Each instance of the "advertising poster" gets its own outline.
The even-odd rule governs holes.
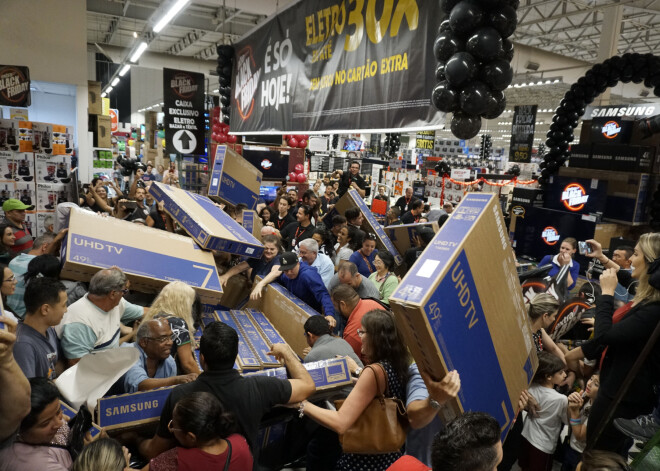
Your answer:
[[[29,71],[28,67],[5,65],[0,65],[0,105],[7,106],[27,107],[31,104],[30,81]]]
[[[510,142],[509,161],[519,163],[530,163],[531,159],[536,119],[537,105],[523,105],[521,106],[515,106],[512,124],[512,134]]]
[[[203,155],[205,151],[204,139],[205,135],[204,106],[204,74],[172,69],[163,68],[163,77],[164,103],[163,109],[165,114],[164,121],[166,145],[166,154],[184,154]]]
[[[342,130],[362,130],[366,132],[384,132],[401,128],[424,129],[436,128],[444,122],[444,115],[431,105],[430,98],[436,80],[434,74],[437,62],[432,49],[441,19],[436,2],[416,0],[376,2],[327,0],[297,2],[235,44],[236,54],[232,83],[231,131],[238,133],[328,132]]]

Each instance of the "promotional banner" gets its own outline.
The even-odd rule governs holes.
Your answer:
[[[30,83],[29,71],[28,67],[4,65],[0,65],[0,105],[7,106],[12,106],[25,107],[30,106],[31,102]]]
[[[205,151],[204,141],[205,135],[204,104],[204,74],[165,68],[163,69],[164,111],[165,115],[164,120],[166,147],[166,154],[186,154],[203,155]]]
[[[421,131],[416,133],[416,140],[415,149],[434,150],[435,135],[435,131]]]
[[[342,130],[387,131],[402,128],[430,129],[444,123],[444,115],[431,105],[430,97],[436,80],[433,44],[442,16],[437,7],[437,2],[416,0],[358,1],[316,0],[298,2],[258,28],[236,45],[236,57],[232,87],[231,131],[238,133],[328,132]]]
[[[520,163],[530,163],[533,145],[536,117],[537,105],[525,105],[523,106],[515,106],[512,122],[512,134],[510,142],[509,161]]]

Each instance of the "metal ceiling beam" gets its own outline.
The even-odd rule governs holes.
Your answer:
[[[105,44],[109,44],[111,43],[118,28],[119,21],[119,17],[113,17],[110,21],[110,23],[107,31],[104,38],[103,43]]]
[[[603,5],[595,6],[588,8],[583,9],[579,9],[546,17],[534,19],[527,22],[518,24],[518,26],[527,26],[535,24],[541,21],[551,21],[577,15],[588,13],[595,11],[603,11],[606,9],[614,7],[621,5],[626,5],[639,1],[637,0],[621,0],[621,1],[614,3]]]
[[[193,30],[187,34],[179,40],[167,50],[167,53],[175,55],[179,55],[182,51],[194,44],[206,35],[206,33],[198,30]]]

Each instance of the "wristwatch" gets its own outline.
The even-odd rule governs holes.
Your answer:
[[[435,410],[439,410],[441,408],[441,404],[437,401],[431,398],[429,398],[429,402],[431,407]]]
[[[358,367],[353,373],[353,376],[358,377],[361,373],[363,369],[363,368]]]

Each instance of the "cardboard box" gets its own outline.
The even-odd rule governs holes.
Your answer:
[[[101,96],[102,92],[102,86],[101,82],[88,81],[88,114],[95,115],[102,115],[102,100]]]
[[[613,145],[609,144],[594,144],[592,148],[592,152],[590,160],[590,168],[600,170],[611,170],[612,168],[614,157],[609,148]]]
[[[15,179],[17,167],[15,157],[16,152],[10,151],[0,151],[0,182],[14,183]]]
[[[98,399],[97,414],[97,424],[108,431],[113,430],[120,430],[158,421],[166,400],[174,386],[147,391],[139,392],[106,397]]]
[[[430,372],[433,377],[441,378],[450,370],[457,369],[461,375],[461,390],[456,400],[448,402],[441,412],[443,419],[448,420],[468,409],[489,412],[501,424],[503,440],[519,410],[517,406],[520,392],[528,387],[537,366],[537,359],[510,244],[506,233],[497,195],[470,193],[460,204],[413,266],[390,298],[390,303],[411,352],[420,367]]]
[[[31,182],[32,186],[35,179],[35,155],[31,152],[14,152],[11,161],[13,161],[12,170],[15,182]],[[7,173],[1,176],[7,179]],[[8,172],[9,174],[9,167]]]
[[[103,148],[111,148],[111,118],[108,116],[91,114],[89,117],[89,124],[88,131],[93,132],[93,146]]]
[[[19,138],[19,121],[12,119],[0,119],[0,151],[20,151]]]
[[[257,240],[261,240],[261,230],[263,226],[261,219],[258,215],[255,210],[244,210],[242,213],[242,225],[244,229],[252,234]]]
[[[235,275],[229,278],[224,288],[222,297],[219,302],[222,307],[228,309],[234,309],[238,307],[240,303],[244,301],[249,295],[251,291],[252,285],[250,281],[243,272],[242,274]]]
[[[270,350],[270,345],[253,322],[248,314],[239,310],[232,310],[230,313],[252,350],[256,355],[262,368],[269,368],[282,366],[278,360],[267,354]]]
[[[256,353],[252,349],[245,335],[229,311],[216,311],[215,316],[216,314],[218,320],[230,326],[237,332],[239,340],[237,362],[243,372],[252,371],[262,369],[262,366]]]
[[[73,128],[68,126],[55,124],[34,122],[33,127],[34,138],[33,151],[53,155],[67,155],[72,153],[73,149]]]
[[[592,144],[580,144],[575,144],[571,146],[571,153],[569,158],[568,163],[570,167],[585,168],[590,168],[591,164]]]
[[[429,222],[425,223],[420,223],[389,226],[384,228],[385,233],[392,242],[396,248],[401,257],[405,256],[406,251],[412,247],[412,242],[413,238],[416,234],[416,229],[423,227],[429,227],[433,229],[433,231],[437,233],[439,227],[437,222]]]
[[[589,178],[607,181],[607,201],[603,216],[604,220],[630,225],[644,225],[648,220],[647,206],[652,199],[652,194],[655,187],[655,180],[652,175],[645,173],[636,173],[613,171],[589,170]],[[584,170],[562,167],[559,170],[559,175],[573,178],[584,176]]]
[[[623,145],[610,145],[607,150],[613,155],[612,170],[614,171],[637,172],[648,173],[652,172],[657,150],[653,147],[645,146]]]
[[[46,212],[42,212],[36,211],[36,227],[32,235],[36,237],[43,235],[47,230],[47,225],[48,221],[54,221],[55,217],[55,212],[53,211]]]
[[[271,344],[282,343],[287,343],[287,342],[262,312],[252,309],[245,309],[245,311],[264,338]]]
[[[324,221],[331,221],[333,216],[337,214],[344,215],[346,210],[352,207],[358,207],[364,216],[364,220],[361,229],[367,233],[375,233],[377,240],[377,246],[379,250],[387,250],[393,255],[396,265],[400,265],[404,260],[397,250],[395,246],[386,234],[382,226],[379,224],[374,215],[356,190],[350,189],[339,199],[332,210],[327,213],[323,218]]]
[[[530,206],[543,207],[543,195],[544,191],[540,188],[527,188],[517,187],[513,189],[511,202],[513,206],[517,205]]]
[[[172,281],[183,281],[195,289],[204,303],[216,304],[223,293],[212,254],[199,249],[190,238],[132,223],[102,216],[81,209],[73,209],[71,213],[68,233],[62,248],[62,258],[64,262],[61,274],[63,278],[87,282],[99,269],[117,266],[125,272],[131,283],[133,289],[147,293],[157,292],[165,285]]]
[[[209,179],[208,192],[209,197],[223,203],[234,205],[241,203],[247,204],[248,208],[253,210],[256,205],[263,175],[264,174],[240,155],[225,145],[217,145],[212,171]]]
[[[320,314],[276,282],[272,282],[264,290],[260,299],[255,300],[249,299],[245,309],[251,308],[265,313],[268,319],[299,357],[304,357],[303,350],[308,347],[304,335],[304,324],[310,316]],[[260,281],[259,277],[254,281]]]
[[[202,248],[221,251],[256,258],[262,257],[263,251],[263,245],[225,212],[214,204],[209,198],[171,186],[156,182],[150,186],[149,191],[156,201],[164,203],[165,209],[172,217]]]
[[[33,152],[33,123],[28,121],[18,121],[18,136],[17,136],[19,148],[18,151],[21,152]]]
[[[19,182],[14,182],[14,191],[13,198],[18,199],[26,205],[31,206],[36,204],[35,184],[31,182]]]
[[[36,188],[36,210],[42,212],[54,212],[57,205],[66,201],[66,184],[44,183],[37,183]]]
[[[333,359],[325,360],[302,364],[307,369],[315,384],[317,392],[338,389],[352,384],[351,374],[348,367],[347,361],[343,358],[337,358]],[[287,371],[285,367],[278,367],[254,372],[246,373],[245,376],[252,376],[259,375],[275,377],[282,379],[288,379]]]
[[[36,153],[34,156],[34,164],[37,183],[68,183],[70,180],[71,156],[67,155],[56,155],[41,153]]]
[[[77,411],[64,402],[60,400],[60,407],[63,414],[70,420],[77,414]],[[92,438],[96,437],[103,431],[100,427],[93,422],[89,432]]]

